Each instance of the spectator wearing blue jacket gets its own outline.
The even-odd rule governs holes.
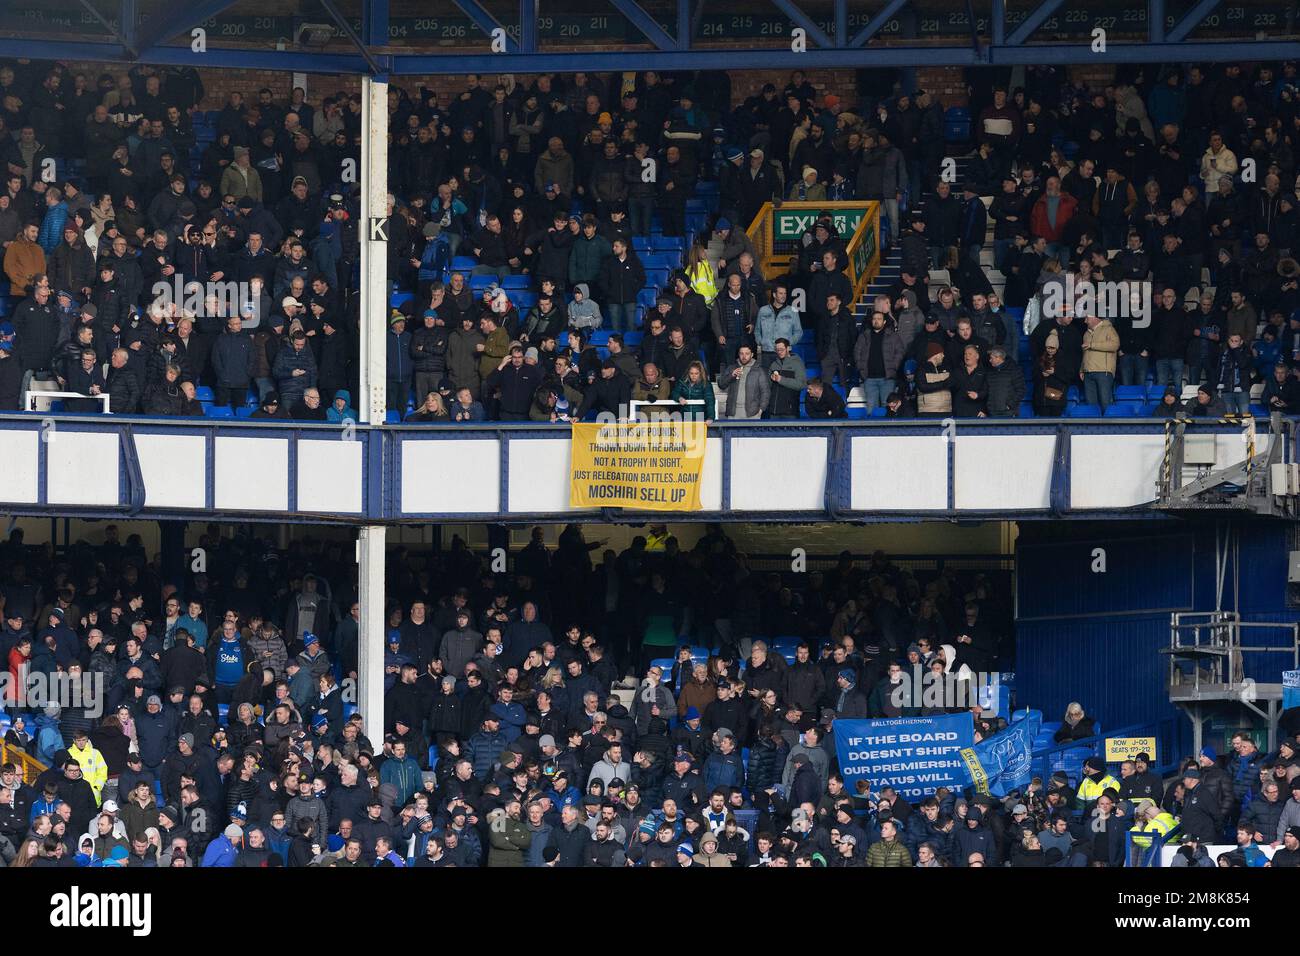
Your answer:
[[[46,211],[39,230],[37,241],[47,256],[52,255],[62,240],[63,227],[68,218],[68,208],[63,199],[61,190],[51,185],[45,192]]]
[[[501,753],[507,746],[507,739],[500,729],[500,717],[495,713],[489,712],[482,721],[480,730],[469,739],[466,754],[472,765],[474,776],[481,781],[487,781]]]
[[[1233,735],[1231,743],[1236,756],[1228,762],[1228,769],[1231,775],[1234,794],[1239,805],[1243,810],[1259,793],[1260,770],[1266,761],[1266,755],[1259,750],[1251,736],[1244,732],[1238,732]]]
[[[744,768],[740,755],[737,751],[735,737],[729,733],[723,733],[718,736],[718,748],[706,760],[704,766],[704,790],[710,793],[719,788],[727,789],[744,786]]]
[[[522,733],[527,720],[527,714],[522,705],[513,701],[513,687],[503,686],[498,693],[498,700],[491,708],[491,713],[497,717],[499,721],[500,730],[507,744],[513,743]]]
[[[422,786],[422,774],[418,761],[407,755],[406,744],[399,740],[392,744],[392,755],[385,760],[380,772],[381,784],[392,784],[396,789],[395,805],[400,807],[406,804]]]
[[[222,834],[210,843],[206,849],[203,856],[201,866],[205,868],[230,868],[235,866],[244,837],[242,828],[232,823],[226,827]]]

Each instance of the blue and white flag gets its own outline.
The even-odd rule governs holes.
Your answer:
[[[977,792],[1003,798],[1010,791],[1026,787],[1032,779],[1032,748],[1041,724],[1041,718],[1038,714],[1022,715],[1011,722],[1007,729],[961,752],[968,776],[968,782]]]

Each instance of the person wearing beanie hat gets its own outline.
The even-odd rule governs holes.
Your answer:
[[[1084,816],[1090,815],[1096,803],[1106,789],[1113,789],[1117,794],[1121,787],[1119,782],[1107,772],[1105,761],[1099,757],[1091,756],[1085,760],[1083,768],[1083,777],[1075,797],[1075,807],[1077,812]]]
[[[695,851],[692,845],[687,842],[682,842],[676,846],[676,857],[678,865],[682,867],[689,867],[697,865],[694,860]]]
[[[1230,820],[1238,810],[1238,799],[1230,775],[1218,762],[1218,753],[1213,746],[1204,746],[1198,756],[1197,762],[1201,773],[1201,788],[1218,803],[1221,820]],[[1253,774],[1252,784],[1257,780],[1257,774]]]
[[[868,704],[866,696],[857,688],[858,680],[856,672],[852,667],[843,667],[836,676],[837,693],[835,697],[836,703],[833,709],[837,718],[862,718],[868,716]]]
[[[804,165],[801,170],[800,178],[791,184],[787,198],[793,201],[822,202],[826,201],[827,195],[826,187],[819,181],[819,171],[811,165]]]

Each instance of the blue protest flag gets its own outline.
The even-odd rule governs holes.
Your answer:
[[[974,787],[977,792],[999,797],[1005,797],[1010,791],[1026,787],[1032,779],[1032,747],[1041,724],[1041,715],[1027,712],[1013,720],[1007,729],[961,752],[967,776],[966,782]]]

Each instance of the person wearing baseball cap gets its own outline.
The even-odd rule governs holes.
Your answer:
[[[1224,815],[1218,795],[1205,785],[1204,772],[1193,764],[1182,770],[1181,782],[1183,790],[1181,824],[1184,834],[1191,836],[1206,844],[1219,842],[1224,823]]]

